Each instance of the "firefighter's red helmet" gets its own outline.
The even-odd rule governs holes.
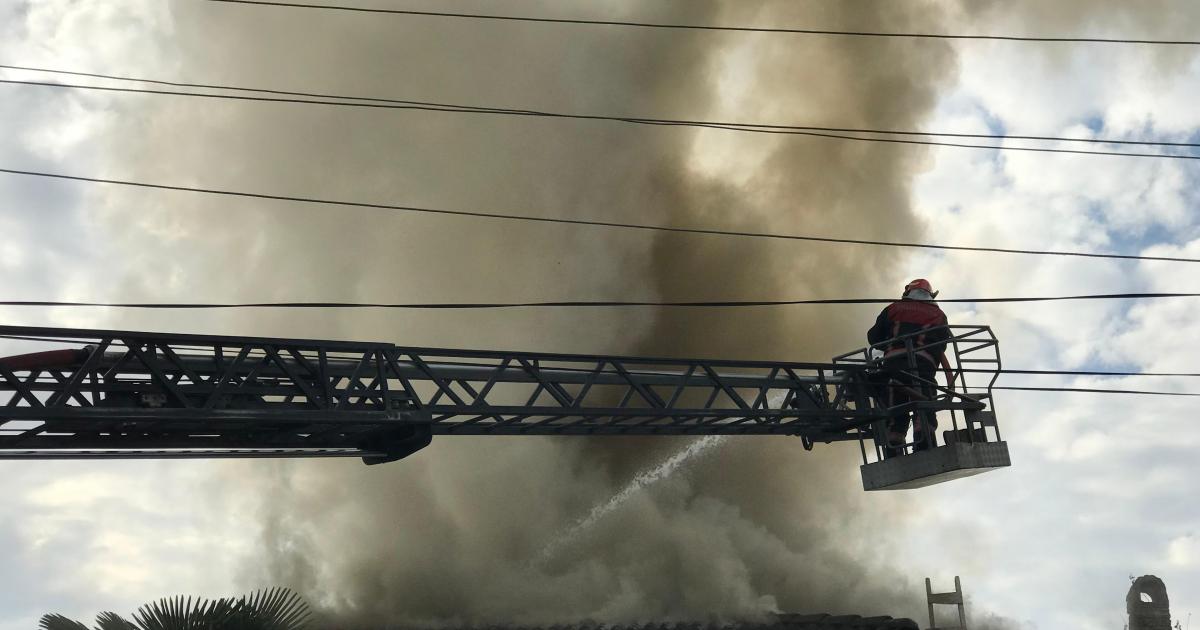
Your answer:
[[[934,291],[931,284],[928,280],[921,278],[912,281],[905,286],[903,295],[906,296],[913,290],[918,289],[923,290],[928,293],[932,297],[936,298],[938,292]]]

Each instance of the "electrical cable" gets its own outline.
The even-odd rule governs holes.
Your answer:
[[[1127,371],[1033,370],[1004,368],[999,370],[991,370],[972,368],[961,368],[954,371],[964,373],[981,373],[1012,374],[1046,376],[1101,376],[1124,377],[1200,377],[1200,373],[1131,372]],[[38,337],[2,334],[0,339],[20,340],[72,345],[63,338]],[[496,368],[496,364],[462,361],[439,360],[438,365]],[[200,352],[209,350],[208,348],[196,346],[172,345],[173,350],[186,350]],[[590,368],[574,368],[556,365],[555,370],[589,373],[594,371]],[[636,375],[643,373],[635,370],[629,373]]]
[[[1136,372],[1127,371],[1067,370],[1035,370],[1003,368],[999,370],[990,370],[974,368],[959,368],[954,372],[969,373],[985,373],[1051,376],[1102,376],[1125,377],[1200,377],[1200,373]],[[72,345],[63,338],[40,337],[4,334],[0,334],[0,339],[20,340]],[[439,360],[438,365],[477,367],[496,367],[495,363],[485,363],[461,361]],[[207,347],[180,345],[171,345],[174,350],[181,349],[200,352],[208,351]],[[555,370],[589,373],[594,371],[590,368],[574,368],[556,365]],[[630,374],[642,374],[637,371],[631,371]]]
[[[318,301],[213,303],[45,301],[39,300],[12,300],[0,301],[0,306],[17,307],[96,307],[134,309],[252,309],[275,308],[302,309],[408,309],[463,310],[536,308],[584,308],[645,307],[700,308],[734,308],[815,305],[888,304],[895,302],[897,298],[846,298],[842,299],[812,299],[733,301],[542,301],[516,302],[458,302],[454,303],[426,302],[399,303]],[[937,303],[964,303],[969,304],[992,303],[1023,303],[1063,301],[1132,300],[1200,297],[1200,293],[1121,293],[1088,295],[939,299]]]
[[[969,373],[991,373],[1029,375],[1040,376],[1044,375],[1067,376],[1100,376],[1123,377],[1200,377],[1200,373],[1137,372],[1125,371],[1079,370],[1035,370],[1002,368],[999,371],[973,368],[963,368],[955,371]]]
[[[1110,38],[1010,36],[1006,35],[950,34],[907,32],[887,32],[786,28],[657,23],[649,22],[499,15],[391,9],[257,0],[208,0],[212,2],[282,8],[321,9],[363,13],[522,22],[633,27],[665,29],[786,34],[892,38],[940,39],[957,40],[984,40],[1030,42],[1128,44],[1190,46],[1200,45],[1200,41]]]
[[[0,79],[0,84],[21,85],[56,88],[216,99],[224,100],[386,109],[394,109],[456,113],[500,114],[551,118],[611,120],[639,124],[663,126],[687,126],[778,135],[790,135],[863,142],[988,150],[1161,159],[1200,160],[1200,155],[1071,149],[1042,147],[1008,146],[900,138],[855,136],[842,133],[763,128],[722,123],[684,122],[671,122],[664,120],[560,114],[527,110],[504,110],[455,106],[332,101],[159,90],[4,79]],[[1155,144],[1152,142],[1132,142],[1132,144]],[[896,132],[878,131],[872,133],[902,133]]]
[[[995,390],[1076,393],[1091,393],[1164,396],[1197,397],[1200,393],[1094,388],[1059,387],[993,386],[991,388],[972,386],[964,389],[978,391]],[[458,361],[436,361],[438,365],[462,367],[473,367],[496,368],[496,364],[489,364]],[[1087,374],[1095,374],[1133,376],[1200,376],[1200,374],[1123,373],[1087,372]],[[1075,371],[1040,371],[1018,370],[1001,370],[999,374],[1010,373],[1032,373],[1050,375],[1067,375],[1080,374]],[[1,338],[35,341],[46,341],[61,342],[61,339],[45,339],[7,335],[0,335]],[[591,369],[576,368],[559,366],[551,369],[567,372],[593,373]],[[652,374],[639,371],[630,371],[630,375]],[[985,371],[983,370],[961,370],[965,371]],[[171,346],[177,350],[181,347]]]
[[[1187,397],[1200,397],[1200,393],[1138,390],[1062,387],[1028,387],[1006,386],[995,386],[990,389],[1000,390],[1048,392],[1083,393],[1121,394],[1132,395],[1176,396]]]
[[[472,113],[622,122],[648,125],[693,127],[776,134],[790,134],[794,132],[861,133],[866,134],[950,138],[1063,142],[1180,148],[1200,148],[1200,143],[1145,140],[1123,140],[1108,138],[1087,138],[1039,135],[961,133],[803,125],[791,125],[585,114],[544,111],[347,95],[174,81],[6,64],[0,64],[0,69],[97,78],[108,80],[178,87],[302,97],[302,99],[250,99],[286,103],[357,107],[383,107],[399,109],[421,109],[459,113]],[[32,81],[0,80],[4,83],[49,87],[107,90],[107,87]],[[138,91],[150,94],[223,98],[224,95],[166,91]],[[1016,149],[1020,147],[1005,147],[970,145],[970,148]],[[1116,155],[1135,155],[1128,153],[1112,152]],[[1155,156],[1176,157],[1164,154],[1149,154]],[[333,101],[308,99],[338,99]]]
[[[1200,393],[1094,388],[1064,387],[998,386],[989,388],[973,386],[965,390],[997,390],[1075,393],[1089,393],[1162,396],[1195,397],[1200,396]],[[1049,375],[1096,375],[1119,376],[1172,376],[1195,377],[1200,376],[1196,373],[1150,373],[1128,372],[1025,370],[1001,369],[998,374],[1007,373]],[[496,364],[489,364],[458,361],[437,361],[439,365],[495,368]],[[33,341],[62,342],[61,339],[42,338],[11,335],[0,335],[0,338]],[[589,369],[565,367],[552,368],[560,371],[593,372]],[[990,372],[987,370],[963,369],[962,372]],[[633,371],[633,375],[645,374],[643,372]]]
[[[965,251],[1025,255],[1079,257],[1105,259],[1200,263],[1200,259],[1195,258],[1007,248],[932,244],[924,243],[855,239],[687,227],[662,226],[597,220],[544,217],[475,211],[439,209],[378,203],[348,201],[184,186],[81,176],[7,168],[0,168],[0,173],[82,182],[233,197],[406,212],[540,223],[561,224],[675,233],[783,240],[951,251]]]

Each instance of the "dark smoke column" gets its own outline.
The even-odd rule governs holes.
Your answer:
[[[1170,622],[1169,601],[1164,583],[1158,577],[1151,575],[1145,575],[1135,579],[1127,595],[1128,630],[1170,630]]]

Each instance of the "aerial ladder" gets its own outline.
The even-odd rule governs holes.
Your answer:
[[[861,473],[865,490],[916,488],[1009,465],[1008,447],[1000,435],[990,391],[1001,368],[997,340],[987,326],[950,326],[946,352],[955,367],[953,387],[928,381],[903,404],[887,407],[880,391],[890,385],[887,374],[866,347],[822,363],[693,359],[420,348],[381,343],[11,326],[0,326],[0,343],[15,353],[0,359],[0,459],[296,457],[361,457],[368,465],[396,461],[418,452],[436,436],[525,435],[773,435],[797,437],[808,451],[816,444],[857,440],[862,454]],[[903,413],[937,414],[945,431],[919,450],[920,436],[888,453],[888,419]],[[915,336],[901,337],[910,362],[921,349]]]

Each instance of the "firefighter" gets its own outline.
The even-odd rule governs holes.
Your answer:
[[[883,351],[882,365],[888,379],[880,398],[883,405],[890,407],[921,400],[931,400],[937,395],[933,387],[937,366],[943,367],[948,388],[953,388],[953,373],[945,352],[950,333],[946,316],[934,301],[938,294],[927,279],[916,279],[906,285],[901,300],[891,304],[882,310],[867,336],[872,348]],[[915,422],[909,411],[895,412],[889,423],[885,457],[901,455],[910,423],[914,425],[915,451],[935,447],[937,422],[934,410],[923,410],[915,415]]]

